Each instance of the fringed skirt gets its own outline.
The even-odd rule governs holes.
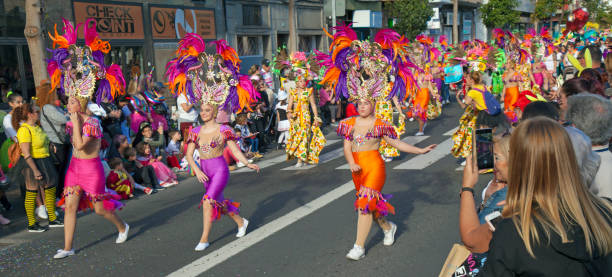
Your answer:
[[[388,203],[388,199],[390,199],[392,195],[383,195],[381,192],[386,178],[385,165],[380,155],[378,150],[370,150],[372,151],[352,152],[353,157],[356,163],[361,167],[361,171],[356,173],[352,173],[352,176],[356,191],[356,199],[354,203],[355,209],[364,214],[372,213],[377,218],[385,216],[389,213],[395,214],[394,207]]]
[[[200,207],[205,200],[209,200],[213,206],[212,221],[220,219],[221,215],[226,214],[234,215],[235,214],[239,214],[240,203],[224,198],[223,191],[228,182],[229,176],[229,171],[228,166],[223,156],[219,156],[211,159],[200,159],[200,168],[208,178],[208,181],[204,182],[205,193],[200,202]]]
[[[105,175],[102,163],[99,157],[90,159],[81,159],[72,157],[65,178],[64,192],[62,199],[56,204],[60,207],[64,207],[66,195],[76,195],[80,196],[78,210],[94,209],[94,204],[99,201],[103,202],[104,209],[111,211],[115,211],[121,209],[124,205],[119,201],[121,197],[113,191],[107,191],[105,184]]]

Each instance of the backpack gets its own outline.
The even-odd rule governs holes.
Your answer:
[[[9,164],[9,168],[11,168],[15,166],[19,160],[22,154],[19,141],[10,146],[8,150]],[[27,127],[26,127],[30,133],[31,136],[31,130]]]
[[[483,94],[483,98],[486,106],[486,110],[489,115],[496,115],[500,113],[501,112],[501,108],[500,104],[497,100],[494,95],[489,92],[485,86],[484,91],[483,91],[477,88],[472,88],[472,89],[480,92]]]

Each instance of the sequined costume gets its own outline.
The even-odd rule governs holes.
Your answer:
[[[356,199],[354,203],[355,209],[364,214],[372,213],[376,218],[387,215],[389,213],[395,214],[395,209],[388,201],[392,195],[385,195],[381,193],[386,179],[385,164],[377,150],[372,150],[368,151],[363,151],[351,152],[355,161],[361,168],[360,172],[353,172],[352,176],[356,192]],[[385,137],[396,139],[398,136],[393,125],[376,118],[373,128],[365,134],[355,134],[353,128],[356,120],[355,116],[342,120],[339,124],[337,131],[338,135],[354,144],[358,146],[363,144],[367,140],[381,140]]]
[[[114,211],[122,208],[123,204],[117,200],[121,199],[120,195],[109,193],[106,189],[106,180],[104,171],[100,157],[88,159],[81,159],[73,156],[71,160],[65,177],[64,192],[62,199],[58,202],[57,206],[63,206],[67,195],[76,195],[80,196],[78,210],[93,209],[95,202],[102,201],[105,209],[110,211]],[[83,123],[82,130],[83,135],[97,139],[102,139],[102,129],[99,120],[93,117],[90,117]],[[72,135],[72,122],[67,122],[67,132]]]
[[[228,166],[223,156],[223,150],[225,149],[227,141],[237,141],[241,138],[235,134],[231,128],[225,125],[220,125],[219,135],[207,142],[203,143],[199,137],[201,127],[190,128],[186,142],[187,144],[191,143],[195,143],[200,155],[200,168],[208,177],[208,181],[204,181],[204,187],[205,193],[200,202],[200,206],[206,200],[210,201],[213,207],[212,220],[218,220],[224,214],[238,214],[240,204],[224,197],[223,192],[229,180],[229,171]]]

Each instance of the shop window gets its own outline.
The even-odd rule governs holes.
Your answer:
[[[239,56],[249,56],[260,55],[261,53],[261,37],[257,36],[237,36],[237,44],[238,52]]]
[[[25,19],[25,9],[24,11],[25,1],[23,0],[19,1],[0,1],[0,37],[24,37]]]
[[[277,37],[277,47],[281,47],[286,46],[288,45],[289,35],[287,34],[278,34]]]
[[[298,47],[300,51],[309,52],[316,48],[316,42],[314,36],[299,36],[299,43]]]
[[[31,62],[27,45],[23,44],[19,44],[15,45],[0,45],[0,85],[3,98],[8,91],[12,91],[17,92],[23,95],[25,99],[29,99],[36,94],[34,84]]]
[[[120,66],[126,79],[131,78],[131,70],[132,66],[136,65],[140,67],[140,73],[145,74],[149,73],[150,68],[141,68],[144,62],[143,57],[143,51],[142,47],[135,47],[121,46],[112,48],[109,54],[105,55],[105,62],[108,64],[116,64]]]
[[[251,5],[244,5],[242,6],[243,18],[243,25],[252,26],[261,26],[262,24],[262,15],[261,6]]]

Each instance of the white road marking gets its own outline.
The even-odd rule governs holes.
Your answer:
[[[328,162],[337,158],[342,157],[343,157],[343,147],[339,147],[341,148],[338,148],[320,155],[318,165],[327,163]],[[316,167],[317,165],[305,165],[301,167],[298,168],[293,165],[282,169],[283,170],[307,170]]]
[[[402,141],[412,145],[414,145],[430,137],[428,136],[408,136],[401,140]],[[349,168],[348,164],[345,164],[341,166],[336,168],[337,169],[344,170],[348,170]]]
[[[450,130],[443,134],[445,136],[451,136],[457,131],[458,127],[454,127],[456,128]]]
[[[260,162],[256,162],[256,163],[260,168],[261,169],[275,165],[283,162],[287,160],[287,157],[285,153],[282,153],[282,154],[276,157],[269,159],[265,159]],[[254,171],[250,169],[245,167],[246,168],[241,168],[231,172],[232,173],[253,172],[255,172]],[[329,139],[326,143],[326,147],[341,141],[340,139]],[[315,166],[306,167],[305,165],[304,169],[311,168]],[[287,168],[283,170],[288,170]],[[295,167],[292,168],[296,169]]]
[[[171,277],[197,276],[203,273],[233,256],[263,240],[268,237],[321,208],[355,189],[352,180],[310,202],[268,223],[249,233],[243,238],[237,239],[214,251],[200,258],[168,275]]]
[[[443,158],[449,154],[453,144],[452,138],[450,138],[437,145],[435,149],[430,152],[426,154],[416,156],[405,162],[393,168],[394,169],[407,169],[418,170],[423,169]]]

